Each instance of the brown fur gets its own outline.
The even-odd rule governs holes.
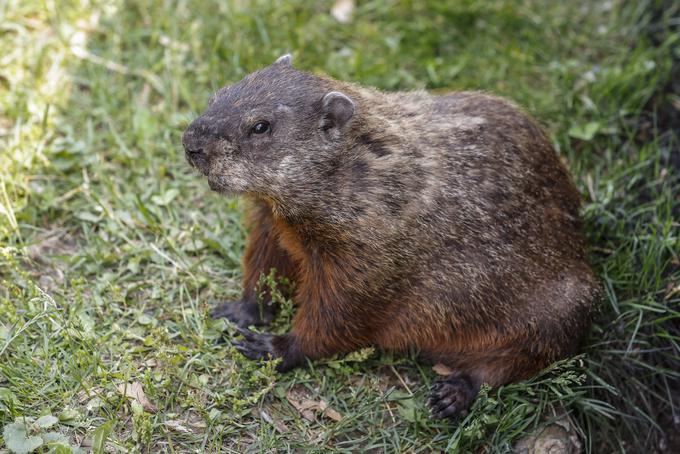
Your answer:
[[[307,358],[312,360],[369,346],[402,352],[414,349],[430,360],[443,363],[460,372],[439,388],[435,400],[448,402],[460,384],[469,381],[473,390],[484,382],[494,386],[529,377],[556,360],[575,353],[586,330],[599,287],[585,259],[585,242],[580,232],[579,195],[544,133],[532,119],[506,100],[478,92],[465,92],[436,97],[423,92],[387,93],[302,73],[280,62],[218,93],[213,104],[184,134],[189,161],[206,175],[213,189],[244,194],[253,200],[252,227],[244,260],[245,278],[243,305],[252,306],[252,292],[260,275],[273,268],[296,283],[294,299],[298,307],[289,335],[261,337],[250,333],[239,347],[251,357],[283,357],[282,369],[298,366]],[[244,132],[244,118],[251,122],[263,115],[272,119],[268,138]],[[341,96],[337,112],[324,104],[328,91],[342,92],[352,103],[351,107]],[[440,415],[453,415],[452,407]],[[457,412],[470,403],[459,403]]]

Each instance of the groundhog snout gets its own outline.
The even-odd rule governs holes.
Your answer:
[[[218,139],[218,135],[210,127],[202,117],[200,117],[190,124],[183,134],[182,139],[182,143],[185,150],[185,155],[188,162],[193,166],[202,171],[208,166],[208,150],[213,143]]]

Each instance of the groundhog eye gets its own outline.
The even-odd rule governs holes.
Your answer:
[[[251,131],[254,134],[262,134],[268,131],[270,127],[269,123],[265,121],[261,121],[252,126]]]

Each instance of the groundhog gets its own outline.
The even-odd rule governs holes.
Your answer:
[[[204,112],[184,131],[183,142],[188,162],[206,176],[211,190],[230,195],[242,195],[250,200],[250,229],[244,260],[244,288],[242,300],[218,306],[213,315],[227,318],[242,328],[233,343],[247,357],[255,359],[281,358],[277,368],[283,372],[311,361],[369,346],[396,352],[417,351],[425,359],[448,366],[454,373],[435,383],[427,401],[435,418],[452,418],[465,413],[484,382],[494,387],[531,376],[555,361],[576,353],[589,323],[600,288],[586,260],[586,249],[579,216],[579,194],[541,127],[509,101],[480,92],[459,92],[436,97],[423,91],[388,93],[296,70],[286,55],[272,64],[217,92]],[[293,298],[297,308],[289,334],[262,334],[245,328],[270,321],[275,307],[257,305],[257,280],[272,269],[295,284]]]

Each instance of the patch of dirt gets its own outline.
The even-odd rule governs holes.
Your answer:
[[[49,293],[63,286],[64,284],[64,273],[60,266],[60,260],[57,260],[58,257],[69,257],[75,254],[79,247],[78,240],[76,236],[65,228],[55,227],[54,229],[46,230],[36,236],[32,245],[28,246],[25,250],[26,254],[24,262],[24,266],[32,277],[36,279],[40,288]]]

